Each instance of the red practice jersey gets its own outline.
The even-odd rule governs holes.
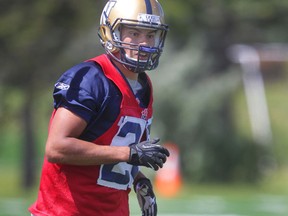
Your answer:
[[[151,83],[146,73],[140,74],[143,79],[143,89],[138,95],[133,92],[124,76],[115,67],[111,62],[107,55],[101,55],[80,64],[67,71],[58,81],[55,86],[54,95],[54,99],[55,113],[58,107],[65,107],[83,118],[88,124],[80,139],[86,140],[100,145],[123,146],[149,139],[150,129],[152,121],[152,104],[153,100]],[[89,166],[78,166],[50,163],[44,158],[43,166],[38,197],[37,201],[28,210],[36,216],[129,216],[128,196],[135,176],[139,170],[138,166],[133,166],[125,162],[113,164]],[[53,121],[53,114],[50,120]]]

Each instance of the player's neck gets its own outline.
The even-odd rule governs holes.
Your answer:
[[[114,61],[114,63],[124,75],[127,78],[131,80],[138,80],[138,73],[133,72],[129,70],[122,64],[116,61]]]

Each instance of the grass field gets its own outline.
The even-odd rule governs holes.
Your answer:
[[[255,194],[245,197],[227,197],[219,195],[193,195],[189,198],[182,198],[168,199],[158,198],[159,216],[232,216],[288,216],[288,196],[281,195],[261,194]],[[27,211],[27,205],[29,205],[28,201],[23,198],[12,198],[6,199],[0,198],[0,216],[19,216],[30,215]],[[135,196],[131,196],[130,204],[131,208],[131,216],[137,216],[141,215]]]
[[[272,190],[268,186],[262,187],[263,186],[227,185],[195,185],[188,188],[184,188],[178,197],[172,199],[158,198],[159,216],[235,216],[288,216],[288,195],[285,190],[279,191]],[[140,214],[137,204],[137,200],[132,195],[131,204],[131,215],[135,216]],[[283,183],[279,182],[279,186]]]
[[[221,216],[262,216],[288,216],[288,196],[276,196],[268,195],[262,194],[264,195],[256,195],[247,197],[237,198],[229,198],[221,196],[212,196],[204,195],[206,196],[197,195],[193,196],[189,199],[159,200],[159,215],[164,216],[179,216],[183,215],[198,216]],[[141,214],[138,212],[132,208],[131,213],[136,216]],[[137,204],[133,202],[133,206]]]
[[[287,188],[283,188],[283,190],[273,189],[267,183],[265,187],[261,186],[241,185],[191,185],[187,188],[186,186],[177,197],[171,198],[167,198],[161,197],[158,193],[158,216],[240,216],[288,216],[288,197]],[[22,193],[17,197],[12,196],[8,197],[0,196],[0,216],[29,216],[27,208],[36,196],[35,192],[30,192],[26,194]],[[137,216],[141,215],[137,200],[133,192],[132,191],[130,198],[130,202],[131,216]],[[280,182],[276,182],[280,187],[283,186],[284,180]]]

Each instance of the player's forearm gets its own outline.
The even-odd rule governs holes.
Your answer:
[[[67,138],[54,142],[48,139],[46,146],[45,155],[48,161],[54,163],[58,163],[76,165],[95,165],[115,163],[119,162],[128,161],[130,151],[129,147],[123,146],[105,146],[99,145],[74,138]]]

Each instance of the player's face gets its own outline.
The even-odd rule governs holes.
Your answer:
[[[135,28],[127,26],[123,26],[121,30],[121,38],[122,42],[132,44],[141,45],[151,47],[155,46],[155,44],[156,30],[148,29]],[[147,60],[148,57],[146,53],[141,52],[141,53],[136,50],[125,49],[125,51],[128,56],[129,57],[133,59],[138,59],[139,56],[139,60]],[[135,49],[136,47],[132,45],[127,45],[130,47]]]

